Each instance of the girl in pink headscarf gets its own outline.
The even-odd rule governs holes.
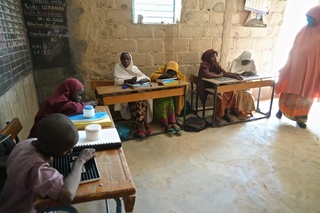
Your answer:
[[[97,103],[96,101],[91,101],[86,103],[82,102],[82,96],[84,92],[84,86],[81,82],[76,79],[72,78],[68,78],[60,84],[60,85],[51,97],[44,101],[35,117],[33,126],[30,131],[28,138],[33,138],[37,137],[36,132],[36,128],[39,121],[46,116],[52,114],[56,113],[60,113],[64,114],[68,116],[83,113],[83,109],[85,105],[90,104],[96,107]]]
[[[280,95],[279,102],[279,110],[276,115],[280,119],[283,114],[290,119],[296,121],[298,126],[302,128],[306,128],[306,123],[308,118],[308,114],[315,98],[319,98],[320,94],[320,25],[320,5],[319,5],[309,10],[306,14],[308,24],[302,28],[296,37],[287,62],[285,66],[280,70],[279,79],[276,85],[275,92]]]

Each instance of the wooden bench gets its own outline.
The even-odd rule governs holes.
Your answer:
[[[7,125],[3,130],[2,129],[0,133],[4,135],[10,135],[13,140],[18,140],[18,141],[15,142],[19,142],[18,136],[18,134],[22,129],[23,128],[21,123],[19,119],[16,117],[14,118],[9,122],[7,122]]]

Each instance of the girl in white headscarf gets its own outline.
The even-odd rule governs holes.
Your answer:
[[[149,124],[152,120],[153,116],[152,108],[153,110],[153,104],[152,100],[145,100],[141,101],[137,101],[128,103],[115,104],[115,110],[118,111],[120,110],[121,116],[126,119],[133,119],[135,131],[134,135],[138,137],[144,137],[151,134],[152,131]],[[142,84],[146,82],[150,82],[150,78],[141,72],[137,67],[133,65],[132,57],[130,53],[127,52],[123,52],[120,57],[120,63],[115,64],[114,75],[114,85],[122,85],[128,83],[138,83]],[[145,129],[145,131],[142,130]]]
[[[252,57],[252,52],[248,50],[244,50],[241,55],[232,61],[230,69],[230,72],[239,74],[243,76],[252,76],[257,74],[257,72],[254,60]],[[252,116],[252,111],[256,110],[255,109],[255,101],[253,96],[252,95],[250,90],[239,90],[236,95],[237,109],[238,118],[240,119],[247,118],[242,116],[248,116],[246,115]]]

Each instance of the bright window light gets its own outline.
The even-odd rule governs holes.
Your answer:
[[[296,0],[287,1],[284,17],[284,22],[280,33],[277,50],[275,64],[275,72],[282,68],[285,64],[288,58],[289,53],[291,49],[295,38],[297,34],[303,26],[307,25],[306,15],[305,15],[307,11],[318,4],[318,0],[310,0],[306,1]]]
[[[133,0],[133,22],[135,23],[152,24],[171,24],[178,23],[180,20],[181,8],[181,0],[156,0],[150,1],[152,0]]]

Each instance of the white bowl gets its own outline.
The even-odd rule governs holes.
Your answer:
[[[100,137],[100,133],[102,128],[100,124],[90,124],[85,127],[86,139],[89,140],[93,140],[91,141],[98,140]]]

